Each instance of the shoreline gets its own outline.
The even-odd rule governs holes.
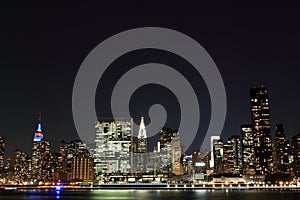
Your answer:
[[[258,186],[218,186],[196,185],[141,185],[125,185],[127,184],[119,185],[112,185],[108,184],[104,185],[90,187],[82,186],[61,186],[61,191],[82,191],[105,190],[227,190],[263,190],[268,191],[268,190],[272,191],[276,190],[285,191],[300,191],[300,186],[262,186],[264,185]],[[21,191],[40,190],[42,191],[57,190],[56,186],[0,186],[0,191]]]

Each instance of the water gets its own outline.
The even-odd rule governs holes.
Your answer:
[[[187,191],[163,190],[159,191],[151,190],[104,190],[82,191],[63,191],[58,195],[51,191],[31,190],[24,191],[0,191],[0,199],[6,199],[10,200],[17,199],[30,199],[34,200],[41,199],[84,199],[90,199],[125,200],[131,199],[142,200],[151,200],[155,199],[172,200],[182,200],[180,199],[189,200],[228,200],[235,199],[250,200],[256,199],[263,200],[295,200],[300,199],[300,191],[268,191],[246,190],[241,191],[235,190],[201,190]]]

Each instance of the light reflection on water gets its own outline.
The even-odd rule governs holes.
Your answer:
[[[300,191],[266,191],[248,190],[242,191],[234,190],[236,191],[228,190],[191,190],[187,191],[177,190],[102,190],[80,191],[63,191],[58,195],[50,191],[30,190],[25,191],[0,191],[0,199],[7,199],[11,200],[16,199],[33,199],[31,200],[40,199],[84,199],[95,199],[122,200],[137,199],[150,200],[154,199],[177,200],[181,199],[186,200],[214,200],[214,199],[218,200],[225,199],[230,200],[236,199],[251,200],[255,199],[272,200],[292,200],[299,199],[300,195]]]

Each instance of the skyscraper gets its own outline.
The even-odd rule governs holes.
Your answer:
[[[172,162],[171,164],[172,168],[172,172],[177,175],[181,175],[183,172],[182,166],[180,162],[181,156],[182,154],[181,149],[181,145],[179,135],[179,133],[174,137],[171,142],[172,152]]]
[[[274,164],[275,173],[284,174],[290,174],[290,170],[289,155],[291,151],[290,148],[291,148],[289,142],[286,137],[282,124],[276,124],[275,141],[275,156],[276,158]]]
[[[28,177],[28,172],[29,174],[28,168],[29,170],[27,159],[27,154],[19,150],[16,150],[12,152],[9,158],[9,180],[11,180],[15,182],[13,183],[19,184],[23,184],[26,180]]]
[[[222,156],[223,171],[221,171],[225,173],[232,174],[234,171],[234,160],[233,145],[232,145],[230,140],[228,140],[228,143],[223,145],[223,158]]]
[[[2,172],[4,168],[5,150],[5,141],[4,137],[1,137],[0,135],[0,172]]]
[[[160,132],[159,135],[160,138],[159,139],[160,148],[164,148],[167,143],[171,143],[172,139],[176,136],[177,136],[177,131],[171,129],[166,127],[163,127]]]
[[[268,92],[267,88],[262,86],[260,87],[255,87],[250,89],[251,109],[251,114],[253,133],[254,148],[255,156],[255,162],[254,160],[256,174],[266,175],[267,174],[271,174],[273,170],[273,157],[272,144],[271,135],[270,118],[269,105]]]
[[[97,122],[96,129],[96,140],[95,138],[96,147],[94,157],[95,171],[96,175],[111,173],[130,173],[132,166],[132,151],[133,137],[132,130],[133,120],[131,119],[119,118],[121,119],[102,119]]]
[[[255,170],[254,161],[255,160],[254,145],[253,136],[252,125],[243,125],[241,126],[242,144],[242,170],[243,174],[248,175],[253,175],[255,174]]]
[[[146,130],[144,122],[144,118],[142,116],[141,119],[138,135],[138,152],[141,153],[146,153],[147,151],[147,137]]]
[[[224,172],[223,163],[223,143],[222,139],[217,140],[214,144],[213,150],[214,166],[214,173],[222,173]]]
[[[238,174],[240,174],[242,171],[242,156],[241,143],[241,139],[239,135],[232,135],[228,140],[228,145],[229,143],[232,147],[233,155],[233,164],[234,168],[233,173]]]
[[[45,154],[50,152],[50,141],[48,140],[44,140],[44,134],[42,129],[41,114],[39,114],[37,128],[34,134],[33,141],[32,163],[32,178],[35,182],[36,181],[42,180],[42,176],[43,168],[42,169],[43,163],[43,159]]]
[[[211,153],[210,160],[211,158],[210,163],[210,168],[213,168],[214,166],[214,160],[215,162],[214,155],[214,146],[217,141],[220,140],[220,136],[211,136],[210,147]]]
[[[93,182],[94,170],[93,157],[89,155],[83,154],[81,154],[77,156],[72,158],[71,166],[72,172],[72,180],[89,181]]]
[[[293,136],[292,139],[292,144],[293,160],[294,158],[293,165],[293,169],[296,176],[296,177],[300,177],[300,131],[299,133]]]
[[[178,162],[179,155],[181,153],[182,149],[179,138],[179,134],[178,131],[167,127],[163,127],[159,133],[159,141],[157,142],[157,146],[155,147],[155,151],[158,152],[159,157],[159,161],[156,165],[158,166],[158,170],[162,173],[170,173],[176,169],[176,174],[181,174],[180,170],[181,170]],[[153,161],[149,159],[149,162]]]

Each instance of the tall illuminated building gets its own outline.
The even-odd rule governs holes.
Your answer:
[[[253,136],[252,125],[243,125],[241,126],[242,144],[242,170],[243,174],[248,175],[254,175],[255,173],[255,168],[254,163],[255,159],[254,146]]]
[[[142,117],[141,116],[141,120],[139,128],[138,137],[138,152],[141,153],[146,153],[147,151],[147,137],[146,130],[144,122],[144,118]]]
[[[229,138],[228,139],[227,144],[223,146],[223,157],[224,169],[225,173],[228,173],[241,174],[242,170],[242,157],[241,144],[241,140],[239,135],[234,135]]]
[[[183,173],[183,169],[181,163],[181,155],[182,157],[181,145],[179,135],[179,133],[176,134],[178,135],[174,137],[171,142],[172,152],[172,164],[171,162],[172,169],[172,173],[174,173],[176,175],[182,175]]]
[[[161,173],[172,173],[176,167],[176,173],[181,173],[177,170],[180,170],[178,164],[177,160],[178,156],[178,152],[179,148],[178,145],[180,145],[179,136],[179,132],[166,127],[163,127],[159,133],[159,140],[155,149],[156,152],[159,157],[159,162],[156,163],[157,170]],[[154,160],[149,158],[148,163]],[[181,148],[180,146],[180,150],[181,152]]]
[[[134,172],[137,173],[144,173],[148,170],[146,169],[147,159],[147,137],[146,128],[144,123],[144,119],[142,116],[141,119],[138,134],[138,147],[137,152],[138,153],[134,154]]]
[[[273,156],[272,145],[271,134],[270,119],[269,104],[268,91],[266,87],[260,86],[262,87],[255,87],[250,89],[251,109],[251,114],[253,133],[254,148],[255,156],[255,160],[254,162],[256,174],[266,175],[273,173]]]
[[[44,140],[44,134],[42,129],[41,114],[39,114],[37,128],[34,134],[33,141],[32,161],[32,165],[31,163],[32,169],[32,178],[34,181],[34,182],[42,180],[43,174],[43,161],[44,155],[50,152],[50,141],[48,140]]]
[[[242,156],[241,141],[241,137],[238,135],[234,135],[229,138],[229,139],[233,149],[234,168],[234,169],[233,173],[238,174],[240,174],[242,171]]]
[[[217,140],[214,144],[213,150],[214,166],[214,173],[222,173],[224,172],[223,163],[223,157],[224,153],[223,155],[224,145],[222,139]]]
[[[1,137],[0,135],[0,172],[4,170],[4,166],[5,152],[5,141],[4,137]]]
[[[223,171],[221,172],[231,174],[234,172],[234,157],[233,146],[230,140],[229,139],[227,144],[223,144],[223,159],[222,157]]]
[[[298,133],[292,137],[292,144],[293,160],[293,169],[296,176],[296,177],[300,177],[300,132]]]
[[[98,121],[95,127],[96,131],[96,140],[95,138],[96,147],[94,156],[94,160],[95,172],[96,176],[101,174],[118,173],[128,173],[132,172],[132,166],[133,158],[132,160],[133,140],[133,136],[132,132],[133,120],[130,118],[127,119],[123,118],[117,119],[102,119]]]
[[[210,161],[210,168],[213,168],[214,166],[214,160],[215,162],[214,155],[214,146],[217,141],[220,140],[220,136],[211,136],[210,141],[210,148],[211,152]]]
[[[10,154],[9,161],[9,172],[10,170],[9,176],[8,178],[16,184],[22,184],[27,180],[29,171],[29,166],[27,160],[27,154],[19,150],[15,150]]]
[[[171,129],[166,127],[163,127],[159,133],[159,144],[160,148],[164,148],[166,144],[170,144],[173,138],[177,136],[177,131]]]
[[[72,173],[72,177],[70,178],[74,180],[87,181],[93,181],[94,173],[94,168],[93,157],[89,155],[84,154],[80,154],[77,156],[72,158],[71,165]]]
[[[289,155],[291,151],[291,147],[288,140],[287,139],[282,124],[276,124],[275,141],[275,154],[274,165],[275,173],[284,174],[290,174],[290,170]]]

